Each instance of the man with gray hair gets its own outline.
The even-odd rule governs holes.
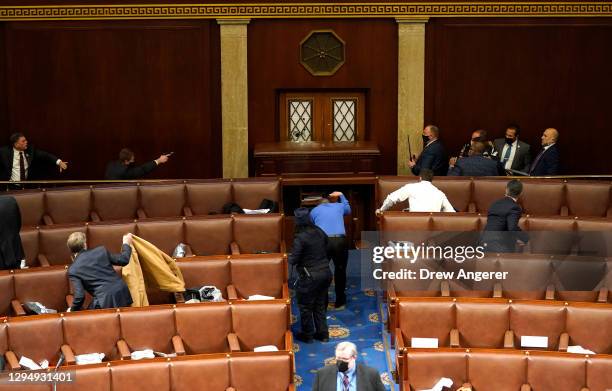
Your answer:
[[[82,232],[74,232],[68,238],[67,245],[71,252],[73,261],[68,270],[68,276],[74,288],[74,300],[68,311],[76,311],[82,309],[86,291],[94,298],[88,309],[125,307],[132,305],[132,298],[127,286],[120,276],[113,270],[113,265],[125,266],[129,263],[131,255],[131,246],[132,239],[131,234],[124,235],[121,254],[111,254],[103,245],[90,250],[87,246],[86,235]]]
[[[357,349],[355,344],[351,342],[341,342],[336,347],[335,353],[336,365],[329,365],[317,371],[313,384],[312,391],[384,391],[385,389],[377,370],[362,364],[357,364]]]

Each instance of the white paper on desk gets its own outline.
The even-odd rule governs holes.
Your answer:
[[[254,301],[259,300],[271,300],[275,299],[274,297],[262,295],[252,295],[248,297],[248,300]]]
[[[19,365],[28,369],[33,370],[37,370],[44,369],[31,359],[27,357],[23,356],[22,356],[19,361]]]
[[[452,379],[443,377],[433,386],[433,388],[425,390],[419,390],[422,391],[442,391],[444,387],[448,387],[448,388],[452,387],[453,383]]]
[[[76,364],[79,365],[83,365],[101,363],[105,356],[105,354],[103,353],[87,353],[89,354],[85,354],[77,355],[75,356]]]
[[[568,346],[567,351],[568,353],[587,354],[596,354],[596,353],[590,350],[584,348],[579,345],[576,345],[572,346]]]
[[[143,349],[145,350],[135,351],[131,352],[131,359],[134,360],[138,360],[148,358],[156,358],[152,349]]]
[[[411,347],[414,348],[438,348],[438,339],[436,338],[418,338],[415,337],[411,338]]]
[[[254,352],[267,352],[278,351],[278,349],[276,346],[272,345],[266,345],[264,346],[259,346],[254,348]]]
[[[521,339],[521,347],[526,348],[524,347],[537,348],[547,348],[548,346],[548,337],[542,336],[522,336]]]
[[[247,214],[264,214],[269,213],[270,209],[255,209],[253,210],[249,209],[245,209],[243,208],[244,213]]]

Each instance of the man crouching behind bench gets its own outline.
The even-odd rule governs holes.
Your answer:
[[[68,275],[74,290],[74,300],[68,311],[76,311],[81,310],[85,299],[85,291],[94,297],[88,309],[125,307],[132,305],[132,299],[128,288],[124,281],[113,269],[113,265],[125,266],[129,263],[132,251],[130,246],[132,242],[132,234],[124,234],[121,254],[112,254],[102,245],[88,251],[85,233],[75,232],[68,237],[67,245],[72,254],[73,263],[68,270]]]

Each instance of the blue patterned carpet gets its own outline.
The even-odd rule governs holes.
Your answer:
[[[359,254],[355,251],[351,251],[349,257],[347,301],[346,309],[340,311],[333,309],[334,294],[332,285],[329,290],[330,306],[327,313],[330,336],[330,341],[326,343],[316,341],[309,345],[295,340],[294,349],[296,356],[296,377],[295,382],[298,389],[304,391],[312,389],[312,384],[316,371],[325,365],[334,363],[335,349],[336,344],[342,341],[350,341],[356,344],[359,356],[358,361],[379,370],[383,381],[389,390],[394,390],[389,360],[394,357],[389,344],[389,338],[384,329],[381,295],[373,291],[361,291],[360,287]],[[294,299],[292,303],[293,333],[299,331],[299,312]]]

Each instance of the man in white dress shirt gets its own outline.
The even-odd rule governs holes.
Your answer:
[[[420,182],[407,184],[387,196],[382,206],[375,211],[377,215],[389,209],[398,202],[409,200],[410,212],[456,212],[448,200],[445,194],[433,185],[431,182],[433,178],[433,172],[427,168],[420,171]]]

